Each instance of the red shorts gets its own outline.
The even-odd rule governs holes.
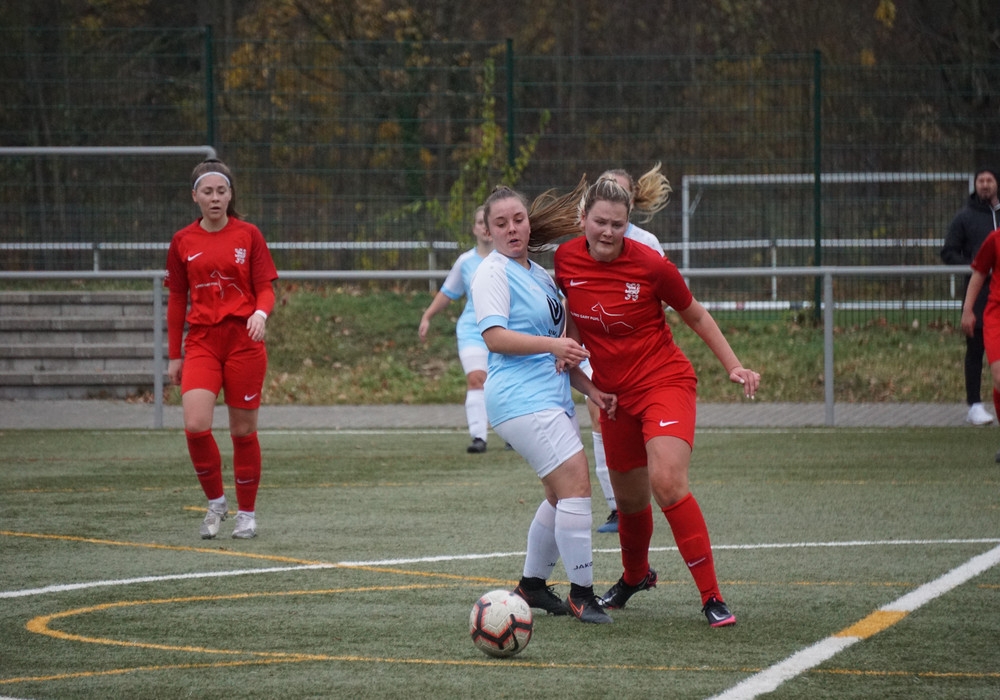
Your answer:
[[[991,299],[987,304],[983,314],[983,336],[984,346],[988,362],[991,366],[994,362],[1000,361],[1000,303],[995,302]]]
[[[609,420],[602,409],[600,421],[608,468],[615,471],[625,472],[648,465],[648,459],[645,445],[650,438],[661,436],[670,436],[682,439],[693,448],[696,417],[696,379],[693,370],[689,376],[677,377],[668,383],[638,392],[619,394],[615,420]]]
[[[267,366],[267,356],[264,343],[252,341],[249,337],[245,319],[229,318],[215,326],[191,326],[185,341],[185,351],[181,377],[181,394],[193,389],[206,389],[217,395],[224,388],[225,403],[229,406],[242,409],[258,409],[261,402],[261,393]]]

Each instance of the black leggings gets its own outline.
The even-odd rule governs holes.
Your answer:
[[[978,327],[972,337],[966,337],[966,350],[964,367],[965,371],[965,381],[967,397],[967,405],[982,402],[981,393],[983,362],[983,357],[985,352],[982,328]]]

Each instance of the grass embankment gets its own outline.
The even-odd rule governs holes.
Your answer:
[[[465,381],[457,355],[453,326],[465,300],[453,303],[434,319],[428,343],[421,343],[417,334],[419,319],[432,297],[428,292],[363,291],[344,287],[307,286],[285,283],[278,290],[279,303],[268,325],[269,370],[264,397],[266,403],[338,404],[423,403],[464,403]],[[961,402],[964,398],[963,370],[964,342],[960,331],[949,324],[898,319],[895,323],[879,318],[837,327],[835,335],[835,393],[837,402]],[[720,325],[745,365],[761,371],[763,379],[758,401],[814,402],[823,400],[823,330],[797,314],[764,316],[746,313],[738,317],[718,315]],[[702,402],[741,401],[739,393],[726,379],[717,361],[700,341],[673,313],[667,314],[678,343],[693,362],[700,378],[699,393]]]

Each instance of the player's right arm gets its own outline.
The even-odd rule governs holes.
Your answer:
[[[451,300],[449,297],[440,291],[438,291],[431,303],[424,312],[419,323],[418,332],[421,341],[426,341],[427,335],[431,320],[435,315],[443,310],[450,304]]]
[[[179,292],[171,291],[168,296],[167,313],[168,353],[168,375],[172,384],[179,385],[181,376],[182,362],[182,342],[187,303],[187,295]]]
[[[965,298],[962,309],[961,322],[961,327],[964,333],[971,338],[974,334],[976,325],[976,317],[974,311],[974,306],[980,292],[985,282],[986,274],[978,270],[973,270],[967,289]]]
[[[589,352],[575,340],[565,337],[552,337],[526,334],[498,326],[492,326],[482,332],[483,339],[491,352],[508,355],[531,355],[548,353],[565,362],[567,366],[576,366],[584,359],[589,357]]]

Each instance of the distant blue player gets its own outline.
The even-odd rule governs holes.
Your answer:
[[[473,232],[476,239],[476,247],[465,252],[457,259],[436,295],[422,315],[418,330],[420,340],[426,341],[431,319],[455,300],[466,297],[466,304],[456,324],[456,331],[459,356],[467,381],[467,391],[465,405],[468,426],[472,441],[466,450],[471,454],[486,452],[488,424],[484,391],[484,384],[487,374],[488,350],[477,326],[470,291],[472,277],[482,261],[493,249],[493,240],[484,222],[483,206],[475,210]]]

